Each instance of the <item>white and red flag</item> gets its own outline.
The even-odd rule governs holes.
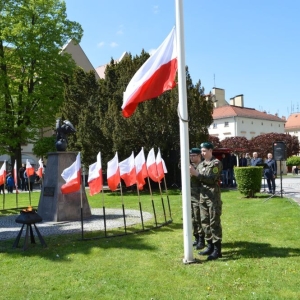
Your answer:
[[[120,173],[120,177],[124,180],[126,187],[132,186],[133,185],[137,183],[136,176],[135,162],[134,157],[134,153],[132,152],[131,156],[128,158],[124,160],[119,163]]]
[[[148,177],[148,176],[145,157],[144,153],[144,149],[142,148],[138,155],[135,158],[136,176],[137,185],[139,190],[142,190],[144,185],[146,183],[144,179]]]
[[[36,173],[41,179],[43,175],[44,166],[43,168],[43,162],[40,158],[39,160],[39,167]]]
[[[175,79],[177,68],[177,59],[176,36],[175,26],[164,41],[135,74],[129,83],[123,96],[122,112],[124,117],[130,117],[134,112],[138,104],[145,101],[157,97],[166,91],[176,87]]]
[[[161,181],[164,177],[164,172],[163,163],[162,161],[160,149],[158,149],[158,152],[156,158],[156,164],[158,177],[158,181]]]
[[[155,156],[154,149],[152,148],[149,152],[147,158],[146,167],[147,165],[148,176],[155,182],[160,182],[157,170],[157,166]]]
[[[5,184],[6,180],[6,162],[5,160],[0,170],[0,185],[1,185]]]
[[[15,186],[16,188],[16,192],[18,192],[18,177],[17,164],[17,160],[15,160],[14,165],[14,170],[13,174]]]
[[[102,168],[101,157],[101,153],[99,152],[97,156],[97,161],[89,166],[88,184],[90,189],[90,195],[92,196],[98,193],[102,190],[103,185]]]
[[[29,176],[31,176],[35,174],[35,170],[30,163],[28,159],[26,161],[26,173],[29,179]]]
[[[165,163],[165,162],[162,158],[163,169],[165,174],[168,173]]]
[[[118,160],[118,156],[117,151],[114,157],[114,158],[107,163],[107,182],[109,187],[111,191],[115,191],[120,183],[120,173]]]
[[[81,186],[81,167],[80,152],[79,152],[74,163],[69,167],[63,170],[62,174],[61,175],[66,182],[65,184],[61,186],[61,190],[62,194],[67,194],[79,191]]]

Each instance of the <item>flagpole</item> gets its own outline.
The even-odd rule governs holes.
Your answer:
[[[183,263],[191,263],[196,261],[193,256],[192,237],[191,205],[190,195],[191,195],[190,183],[189,160],[189,153],[188,149],[189,145],[188,117],[187,102],[186,79],[185,62],[184,34],[183,11],[183,0],[175,0],[176,29],[178,64],[178,87],[179,103],[178,107],[180,127],[180,143],[181,165],[181,175],[182,195],[183,217],[183,226],[184,248],[184,254]]]
[[[154,215],[156,227],[158,226],[156,213],[155,208],[153,197],[151,186],[149,178],[149,176],[147,177],[148,181],[148,184],[151,197],[151,201]]]
[[[106,221],[106,215],[105,211],[104,198],[104,192],[103,183],[102,185],[102,198],[103,212],[104,228],[105,233],[105,237],[107,236],[107,232]],[[101,175],[102,177],[102,174]]]

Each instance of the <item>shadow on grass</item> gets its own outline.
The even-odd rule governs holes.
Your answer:
[[[235,260],[243,258],[253,258],[276,257],[289,257],[300,256],[300,248],[294,248],[286,247],[288,248],[279,247],[275,247],[270,244],[266,243],[258,243],[246,241],[236,241],[238,242],[226,243],[222,244],[223,248],[222,252],[223,256],[222,260]]]

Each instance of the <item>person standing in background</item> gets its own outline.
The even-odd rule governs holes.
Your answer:
[[[237,166],[237,159],[232,150],[229,157],[229,165],[228,172],[229,182],[229,186],[233,187],[237,185],[236,184],[234,174],[234,167]]]
[[[258,157],[258,153],[257,152],[253,152],[253,158],[251,160],[251,166],[257,166],[257,164],[261,164],[263,163],[262,159]]]
[[[223,166],[222,175],[222,182],[221,186],[223,187],[227,187],[228,185],[228,176],[229,162],[228,158],[224,152],[222,155],[222,157],[221,161]]]
[[[239,160],[239,167],[244,167],[248,166],[247,161],[246,155],[244,152]]]
[[[276,162],[273,158],[272,154],[270,153],[267,154],[267,159],[265,162],[268,166],[268,168],[265,168],[264,171],[265,179],[266,177],[267,181],[269,192],[275,194],[276,185],[275,184],[275,180],[277,173],[277,169]]]
[[[23,192],[25,190],[26,192],[27,188],[26,190],[25,179],[24,175],[25,169],[25,164],[22,164],[20,168],[18,173],[19,173],[20,186]]]

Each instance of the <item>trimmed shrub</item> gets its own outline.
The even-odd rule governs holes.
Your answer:
[[[299,166],[300,164],[300,157],[298,156],[292,156],[288,158],[286,164],[288,166]]]
[[[255,195],[255,193],[260,192],[263,171],[263,167],[235,167],[234,170],[238,190],[244,195],[249,198],[253,198]]]

